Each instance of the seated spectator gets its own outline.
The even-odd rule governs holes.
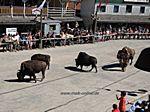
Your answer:
[[[134,103],[129,103],[132,104],[128,111],[129,112],[135,112],[136,108],[140,108],[141,106],[142,101],[138,100],[140,101],[138,101]]]

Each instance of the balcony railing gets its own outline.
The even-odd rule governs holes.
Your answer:
[[[68,9],[59,7],[49,7],[48,10],[48,16],[51,17],[74,17],[76,15],[76,11],[72,9]]]
[[[24,7],[19,7],[15,6],[11,8],[12,7],[6,6],[1,6],[0,9],[0,15],[12,15],[13,13],[13,16],[23,16],[24,14]],[[34,8],[31,7],[26,7],[25,10],[25,15],[28,16],[34,16],[32,13],[32,9]],[[47,14],[47,8],[43,8],[42,12],[43,11],[42,13],[45,17]]]
[[[43,16],[56,17],[72,17],[76,16],[76,11],[72,9],[68,9],[59,7],[51,7],[47,8],[43,8]],[[24,16],[24,7],[21,7],[15,6],[12,8],[8,6],[1,6],[0,9],[0,16],[3,15],[8,15],[13,16],[11,15],[16,16]],[[32,11],[33,7],[26,7],[25,10],[25,15],[28,16],[34,16],[32,13]]]

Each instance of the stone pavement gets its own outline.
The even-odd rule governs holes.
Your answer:
[[[129,93],[126,97],[128,101],[136,101],[139,97],[147,99],[147,93],[148,95],[150,90],[150,86],[149,79],[150,81],[150,76],[149,72],[142,71],[134,67],[134,65],[141,51],[145,48],[150,46],[150,40],[111,40],[109,41],[96,43],[94,44],[85,44],[61,47],[51,48],[45,49],[27,50],[16,52],[5,52],[0,53],[1,64],[0,65],[0,112],[111,112],[111,107],[113,103],[119,103],[116,99],[116,94],[120,95],[120,91],[126,91]],[[42,82],[38,81],[35,84],[34,81],[29,82],[27,79],[23,82],[18,82],[16,75],[22,61],[29,60],[31,56],[36,53],[50,54],[52,57],[50,70],[46,70],[46,77]],[[76,69],[75,64],[75,59],[80,51],[84,51],[98,58],[98,74],[94,70],[91,72],[81,72]],[[128,46],[134,48],[136,52],[135,59],[134,57],[133,65],[127,67],[126,72],[121,72],[120,67],[116,66],[118,62],[116,55],[119,49],[125,46]],[[112,66],[106,70],[101,69],[104,66]],[[39,81],[41,77],[41,73],[37,74],[38,79]],[[85,67],[82,69],[86,70],[90,69],[90,67]],[[146,92],[142,92],[145,90]]]

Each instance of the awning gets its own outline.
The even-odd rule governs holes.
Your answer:
[[[104,22],[111,23],[109,22],[114,23],[150,23],[150,16],[146,16],[140,15],[142,16],[136,15],[98,15],[98,17],[97,21],[102,22]]]
[[[56,20],[58,20],[64,22],[70,22],[83,21],[83,19],[79,17],[51,17],[51,19]]]
[[[0,25],[32,25],[36,24],[36,21],[34,21],[34,18],[26,17],[27,18],[21,17],[12,17],[14,18],[10,17],[2,16],[0,18]]]

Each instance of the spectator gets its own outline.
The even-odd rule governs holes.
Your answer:
[[[19,50],[20,44],[20,36],[18,32],[17,32],[15,36],[16,42],[16,49]]]
[[[20,43],[21,49],[22,51],[24,46],[26,48],[24,49],[28,49],[28,44],[27,35],[26,34],[22,34],[20,37]]]
[[[61,41],[62,45],[66,45],[66,33],[62,32],[61,33],[60,35],[62,40],[61,39],[62,43]]]
[[[136,108],[140,108],[142,101],[138,100],[140,101],[138,101],[134,103],[133,102],[130,108],[129,108],[128,112],[135,112]],[[131,103],[130,102],[130,104],[131,104]]]
[[[125,95],[126,97],[126,92],[125,91],[121,91],[121,96],[119,98],[116,94],[116,99],[119,100],[119,108],[120,112],[125,112],[126,110],[126,99]]]
[[[29,32],[27,37],[28,43],[28,48],[31,49],[32,49],[33,42],[32,41],[32,36],[31,32]]]
[[[118,108],[117,104],[113,104],[112,108],[113,106],[113,108],[112,112],[120,112],[120,110]]]

